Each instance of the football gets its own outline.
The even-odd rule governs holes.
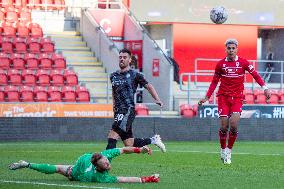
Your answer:
[[[223,6],[217,6],[219,7],[214,7],[210,12],[210,18],[212,21],[213,22],[216,24],[222,24],[227,20],[228,16],[228,14],[226,10]]]

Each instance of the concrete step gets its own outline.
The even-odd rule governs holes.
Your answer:
[[[67,56],[66,59],[68,63],[71,62],[69,63],[73,62],[77,62],[76,63],[80,62],[84,63],[83,62],[93,63],[91,62],[96,62],[98,61],[96,57],[85,57],[71,56]],[[74,53],[76,53],[75,51]]]
[[[91,71],[87,71],[85,68],[84,70],[85,66],[80,66],[75,65],[72,67],[77,69],[75,70],[81,71],[82,69],[82,73],[86,73],[85,77],[89,77],[91,76],[86,74],[89,74],[93,72],[94,73],[106,73],[105,70],[106,69],[101,66],[91,65],[86,65],[86,67],[89,67],[87,68],[91,67]]]
[[[79,36],[81,35],[80,32],[74,31],[68,31],[58,32],[54,32],[48,31],[50,32],[46,32],[45,35],[54,36],[60,36],[64,37],[73,36]]]
[[[87,46],[86,43],[87,42],[81,41],[68,41],[68,45],[68,46],[73,47],[85,47]],[[56,46],[59,47],[66,46],[67,41],[66,43],[66,41],[54,41]]]
[[[88,82],[86,83],[86,87],[90,89],[98,88],[103,90],[106,91],[107,87],[107,83],[105,82],[101,82],[98,81],[94,82]],[[111,91],[111,86],[109,86],[109,91]]]
[[[83,79],[84,77],[87,82],[87,80],[92,81],[96,81],[97,79],[106,78],[107,78],[107,73],[99,72],[94,72],[90,74],[91,73],[87,73],[76,71],[75,67],[74,69],[78,74],[79,77]]]
[[[73,46],[75,47],[65,46],[55,46],[55,50],[62,50],[60,51],[66,50],[81,51],[90,51],[92,50],[88,47],[79,47]]]
[[[50,36],[52,40],[52,41],[57,42],[82,42],[83,40],[84,39],[80,36]]]
[[[62,51],[63,55],[67,57],[75,57],[73,56],[82,57],[94,57],[94,53],[93,52],[85,51],[75,51],[77,52],[72,51],[64,50],[66,51]]]
[[[99,67],[91,66],[93,67],[87,66],[83,67],[73,66],[74,70],[78,73],[82,74],[83,77],[98,77],[98,75],[95,74],[97,73],[102,75],[99,76],[104,77],[107,77],[108,74],[104,72],[97,72],[100,71],[96,68],[101,68],[103,67]]]
[[[105,70],[102,66],[102,63],[100,62],[69,62],[69,65],[73,66],[82,67],[88,67],[99,68],[103,68]]]

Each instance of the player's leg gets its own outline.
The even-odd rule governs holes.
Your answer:
[[[125,146],[143,147],[143,146],[151,144],[153,144],[160,148],[162,152],[166,152],[166,150],[165,146],[162,141],[160,136],[158,135],[154,135],[153,137],[149,138],[134,138],[133,135],[132,128],[132,124],[135,118],[135,110],[131,111],[127,118],[128,119],[123,122],[127,125],[123,126],[126,128],[126,132],[123,132],[120,136]]]
[[[111,149],[116,148],[117,141],[120,137],[122,131],[123,133],[123,131],[120,127],[121,124],[125,116],[126,112],[116,112],[114,116],[114,121],[112,125],[112,129],[109,131],[108,136],[108,143],[106,149]]]
[[[230,126],[229,136],[228,143],[226,150],[226,159],[224,163],[227,164],[231,164],[231,155],[233,146],[237,138],[238,134],[238,126],[242,109],[242,98],[232,98],[231,114],[229,122]]]
[[[219,134],[219,140],[221,149],[220,152],[220,157],[223,162],[226,156],[226,149],[228,132],[229,122],[229,105],[225,96],[219,96],[218,99],[218,111],[220,119],[220,127],[218,132]]]
[[[27,168],[38,171],[39,172],[47,174],[51,174],[58,173],[63,175],[66,176],[67,171],[69,167],[72,167],[69,165],[58,165],[44,164],[30,163],[23,160],[18,161],[20,162],[16,162],[9,165],[9,169],[14,170],[25,168]]]
[[[108,134],[108,143],[106,149],[111,149],[116,148],[117,140],[119,139],[119,135],[115,130],[111,129]]]

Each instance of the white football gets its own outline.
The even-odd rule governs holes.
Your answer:
[[[223,6],[217,6],[219,7],[214,7],[210,12],[210,18],[212,21],[213,22],[216,24],[222,24],[227,20],[228,16],[228,14],[226,10]]]

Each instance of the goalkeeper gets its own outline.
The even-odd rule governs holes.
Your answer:
[[[27,168],[35,170],[42,173],[50,174],[57,173],[66,176],[69,180],[74,181],[90,182],[105,183],[138,183],[159,182],[159,175],[155,174],[151,176],[141,177],[130,177],[112,176],[108,174],[111,169],[111,163],[112,159],[122,154],[141,153],[148,153],[150,156],[152,152],[148,146],[139,147],[130,147],[116,148],[102,151],[101,153],[87,153],[81,156],[77,161],[75,165],[57,165],[43,164],[29,163],[25,161],[21,160],[19,162],[10,164],[8,169],[15,170],[23,168]]]

